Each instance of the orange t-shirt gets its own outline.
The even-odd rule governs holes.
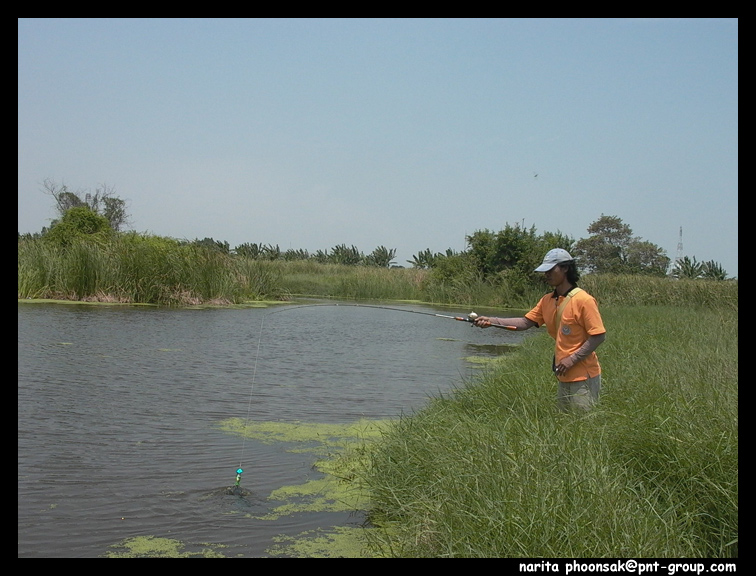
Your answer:
[[[556,363],[576,352],[590,336],[606,332],[595,298],[582,289],[571,297],[563,310],[559,327],[558,325],[557,310],[564,300],[564,296],[554,297],[555,292],[544,295],[537,305],[524,316],[541,326],[545,324],[548,332],[555,340],[555,357]],[[558,378],[563,382],[574,382],[597,376],[602,372],[595,351],[586,358],[573,366]]]

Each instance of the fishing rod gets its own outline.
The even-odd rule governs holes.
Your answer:
[[[458,316],[427,312],[402,308],[374,305],[358,304],[328,303],[326,304],[314,304],[298,306],[294,307],[294,309],[298,308],[323,306],[342,307],[358,307],[371,308],[418,314],[444,318],[467,322],[474,323],[478,316],[474,311],[466,316]],[[517,329],[515,326],[508,325],[490,324],[492,326],[513,331]],[[271,313],[281,312],[293,308],[285,308]]]

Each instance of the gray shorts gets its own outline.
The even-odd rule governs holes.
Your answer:
[[[559,410],[566,411],[576,408],[584,410],[589,410],[598,401],[601,387],[601,375],[581,381],[564,383],[560,381],[558,384],[557,398]]]

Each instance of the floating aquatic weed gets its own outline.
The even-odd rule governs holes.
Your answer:
[[[177,540],[152,536],[139,536],[127,539],[110,547],[116,550],[106,553],[104,557],[113,558],[187,558],[192,557],[221,558],[226,557],[215,549],[226,546],[204,543],[189,545],[193,548],[201,548],[197,550],[186,550],[187,544]]]
[[[294,537],[282,535],[274,538],[275,545],[266,550],[270,555],[297,558],[359,558],[366,557],[365,552],[364,528],[358,527],[335,527],[331,530],[325,530],[321,529],[306,531]]]

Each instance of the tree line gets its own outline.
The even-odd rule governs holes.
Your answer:
[[[539,265],[544,253],[553,248],[563,248],[575,257],[582,273],[670,276],[677,278],[724,280],[729,277],[719,262],[712,261],[699,262],[686,256],[673,262],[662,248],[633,234],[631,227],[616,216],[602,215],[587,228],[588,236],[577,240],[558,231],[538,233],[534,225],[529,228],[516,224],[507,224],[500,231],[478,230],[465,237],[467,249],[461,252],[450,249],[434,253],[428,249],[420,251],[405,262],[414,268],[428,269],[439,278],[476,277],[485,281],[502,277],[511,282],[528,282],[534,279],[532,270]],[[38,234],[19,235],[19,241],[28,236],[37,237],[63,247],[78,240],[106,241],[130,223],[126,202],[117,196],[113,188],[103,184],[92,193],[79,190],[73,191],[50,180],[44,180],[43,191],[53,199],[58,217]],[[313,260],[320,263],[385,267],[396,267],[396,249],[379,246],[369,253],[362,252],[356,246],[343,244],[313,252],[303,249],[281,250],[278,245],[259,243],[243,243],[233,248],[225,241],[205,238],[179,241],[223,253],[256,260]]]

